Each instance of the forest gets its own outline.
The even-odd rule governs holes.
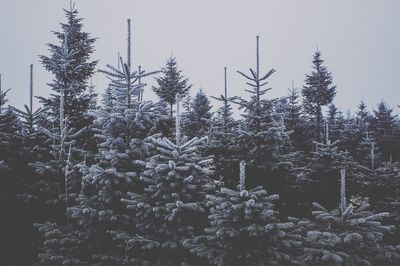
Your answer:
[[[59,42],[48,44],[48,54],[39,56],[44,69],[52,74],[51,95],[35,96],[33,86],[33,65],[31,70],[30,102],[20,109],[10,105],[7,99],[8,89],[1,88],[1,81],[8,78],[0,75],[0,265],[310,265],[400,265],[400,121],[393,108],[381,100],[371,111],[364,101],[360,102],[355,113],[343,113],[334,103],[336,92],[334,77],[319,50],[310,56],[310,72],[304,74],[304,82],[300,88],[293,87],[279,98],[270,98],[268,83],[276,69],[260,72],[259,52],[262,47],[259,36],[254,36],[255,65],[247,71],[236,71],[243,79],[243,95],[230,95],[225,71],[225,88],[212,97],[219,106],[212,106],[209,97],[201,90],[197,91],[178,65],[178,59],[171,56],[160,70],[147,71],[131,63],[131,20],[127,21],[127,54],[120,57],[117,65],[101,65],[92,57],[97,39],[85,31],[82,19],[75,6],[64,10],[65,18],[54,34]],[[91,76],[105,75],[110,81],[107,88],[96,88],[91,85]],[[158,97],[158,101],[148,101],[144,93],[151,89]],[[34,96],[40,101],[41,108],[33,108]],[[146,86],[146,80],[154,79],[156,86]],[[234,115],[237,108],[241,114],[239,118]]]

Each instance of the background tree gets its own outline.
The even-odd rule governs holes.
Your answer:
[[[382,154],[382,159],[389,162],[391,157],[397,160],[398,158],[398,142],[396,136],[396,119],[395,121],[397,115],[393,115],[393,109],[388,106],[383,100],[377,106],[377,110],[374,110],[374,115],[371,121],[371,125],[370,129],[375,133],[374,135],[376,139],[379,149]]]
[[[205,135],[209,133],[210,127],[210,120],[212,116],[211,109],[212,107],[208,98],[201,88],[196,94],[190,104],[190,109],[188,114],[186,114],[185,119],[183,130],[186,135],[191,138],[196,137],[200,137]]]
[[[313,69],[314,69],[310,75],[306,75],[305,84],[302,90],[304,111],[315,119],[315,136],[318,141],[322,141],[322,123],[323,119],[322,112],[322,107],[327,105],[331,103],[336,94],[336,86],[332,86],[332,74],[328,70],[323,64],[325,60],[322,60],[320,51],[317,50],[313,57]]]
[[[176,102],[176,94],[180,94],[183,99],[188,93],[192,85],[189,84],[189,80],[182,75],[182,70],[178,70],[176,58],[171,56],[167,61],[165,66],[162,70],[163,76],[156,78],[158,86],[153,86],[153,89],[159,98],[170,106],[170,114],[172,118],[173,112],[173,106]]]

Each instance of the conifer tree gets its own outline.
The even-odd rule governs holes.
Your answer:
[[[236,180],[231,180],[228,178],[234,175],[237,164],[235,160],[232,161],[238,153],[237,146],[234,142],[234,139],[238,125],[237,121],[233,117],[233,112],[231,104],[229,101],[227,79],[227,69],[225,66],[224,71],[224,94],[218,97],[210,96],[213,98],[221,102],[222,104],[214,115],[210,121],[211,125],[211,132],[209,141],[207,147],[207,152],[215,157],[214,158],[215,169],[214,176],[215,178],[224,182],[226,186],[236,185]]]
[[[393,109],[388,106],[383,100],[378,105],[376,110],[374,110],[374,116],[371,121],[370,128],[373,132],[374,131],[379,150],[382,154],[382,156],[385,161],[389,161],[391,155],[398,159],[397,152],[398,144],[397,137],[397,133],[395,129],[395,121],[396,115],[392,115]]]
[[[188,93],[192,86],[189,82],[189,80],[182,75],[182,70],[178,70],[177,62],[175,57],[170,57],[167,61],[165,66],[162,70],[162,76],[156,78],[157,84],[159,86],[153,86],[153,90],[159,98],[170,106],[170,114],[172,118],[173,112],[173,106],[176,102],[176,94],[180,94],[183,99]]]
[[[394,263],[398,262],[400,257],[395,248],[386,246],[383,242],[384,233],[393,230],[394,226],[383,225],[380,221],[383,217],[387,217],[389,213],[375,213],[368,210],[369,204],[363,203],[359,206],[354,206],[346,200],[346,172],[343,168],[340,175],[341,176],[340,187],[340,202],[339,207],[331,211],[329,211],[318,203],[313,203],[312,220],[304,220],[298,223],[299,227],[305,233],[305,246],[299,259],[307,265],[379,265],[386,262]]]
[[[332,86],[332,75],[324,65],[323,66],[324,61],[321,57],[321,53],[317,50],[313,57],[313,69],[314,69],[310,75],[306,75],[305,84],[302,89],[303,101],[304,110],[311,116],[315,119],[315,136],[318,142],[322,140],[322,121],[323,123],[322,107],[327,105],[331,103],[336,94],[336,86]]]
[[[94,50],[94,44],[96,39],[91,37],[89,33],[83,31],[82,18],[78,18],[78,12],[72,3],[69,10],[64,9],[65,14],[67,21],[61,24],[61,31],[55,31],[54,34],[59,41],[59,44],[48,44],[50,56],[41,55],[40,58],[42,64],[47,71],[51,72],[54,76],[53,82],[49,84],[54,93],[48,98],[42,97],[38,97],[43,106],[51,111],[51,115],[56,116],[59,114],[60,98],[60,91],[64,90],[64,111],[66,116],[68,116],[72,127],[76,130],[87,127],[91,123],[92,119],[87,112],[90,104],[93,100],[93,96],[88,91],[88,82],[94,73],[97,61],[91,61],[90,57]],[[70,58],[67,65],[64,65],[63,58],[59,56],[64,48],[65,40],[67,40],[69,53]],[[64,67],[68,68],[68,75],[66,78]],[[91,137],[86,136],[86,140]]]
[[[275,194],[271,195],[260,186],[250,190],[246,190],[245,164],[242,160],[240,167],[240,182],[236,189],[221,188],[215,195],[207,195],[207,203],[211,208],[209,216],[210,225],[205,229],[203,234],[196,236],[189,240],[185,241],[184,245],[198,256],[206,258],[210,265],[289,265],[292,261],[290,257],[285,253],[285,249],[296,245],[298,236],[290,233],[293,223],[286,223],[280,222],[274,209],[275,202],[280,196]]]
[[[200,89],[196,94],[190,104],[190,109],[188,114],[186,114],[184,127],[183,130],[185,134],[190,138],[204,136],[208,134],[210,130],[210,120],[212,116],[210,102],[205,93]]]
[[[251,170],[255,170],[260,176],[259,178],[264,178],[269,175],[264,172],[271,171],[279,156],[289,149],[289,137],[281,120],[281,115],[276,114],[274,107],[279,99],[268,99],[262,98],[270,88],[266,89],[261,88],[269,83],[267,80],[276,70],[272,69],[262,76],[260,72],[259,51],[259,38],[257,35],[256,60],[256,70],[250,69],[251,75],[249,76],[239,71],[237,72],[250,81],[247,83],[251,88],[246,90],[250,95],[250,99],[247,100],[237,96],[231,98],[230,101],[239,105],[239,109],[243,109],[243,121],[237,133],[236,140],[239,146],[239,150],[243,151],[240,157],[248,160],[251,166]],[[259,177],[254,174],[254,179]],[[260,169],[264,171],[262,175]]]
[[[157,265],[176,265],[182,262],[190,263],[190,256],[186,254],[182,245],[185,240],[199,233],[207,221],[206,214],[205,195],[213,187],[208,178],[211,171],[212,158],[199,156],[199,147],[205,140],[196,137],[190,140],[181,137],[179,105],[179,96],[177,96],[176,134],[174,142],[166,138],[159,138],[151,137],[150,141],[156,146],[157,154],[142,162],[146,169],[140,176],[140,180],[144,182],[144,191],[140,193],[128,192],[129,199],[121,199],[127,204],[127,208],[134,211],[137,221],[137,236],[125,236],[120,239],[120,244],[126,252],[126,261],[133,263],[144,260]],[[115,234],[117,240],[119,235]]]
[[[297,151],[301,150],[306,151],[311,151],[311,143],[306,122],[302,114],[302,107],[299,103],[299,91],[292,85],[292,89],[289,89],[289,93],[287,99],[285,122],[285,126],[290,133],[290,139],[295,150]]]
[[[139,93],[144,87],[144,83],[136,84],[132,81],[148,75],[143,70],[130,72],[130,60],[123,64],[125,70],[122,72],[110,66],[111,71],[101,71],[110,77],[111,83],[105,92],[101,107],[90,112],[95,118],[93,128],[94,136],[98,143],[98,152],[92,165],[88,165],[85,160],[78,165],[82,175],[82,188],[81,192],[74,202],[75,204],[67,209],[70,224],[66,226],[49,222],[35,225],[43,235],[44,239],[40,260],[43,265],[76,264],[116,265],[109,261],[117,262],[114,257],[118,257],[118,248],[114,246],[110,236],[107,231],[117,230],[129,232],[130,228],[134,228],[135,218],[128,216],[121,198],[129,191],[140,191],[141,187],[139,176],[144,169],[140,161],[154,154],[153,145],[146,140],[150,135],[161,133],[160,126],[167,116],[167,111],[163,106],[147,101],[139,101]]]

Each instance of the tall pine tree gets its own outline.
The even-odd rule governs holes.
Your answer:
[[[323,122],[322,107],[327,105],[331,103],[336,94],[336,86],[332,86],[332,74],[328,71],[327,67],[323,65],[324,61],[321,57],[321,53],[317,50],[313,57],[313,69],[312,74],[306,75],[305,84],[302,89],[303,101],[304,110],[315,119],[315,137],[318,141],[322,141],[322,124]]]

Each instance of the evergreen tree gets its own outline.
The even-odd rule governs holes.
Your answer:
[[[88,127],[92,121],[92,117],[88,116],[88,110],[95,96],[88,91],[88,82],[94,73],[98,61],[91,61],[90,57],[94,50],[94,44],[96,39],[91,37],[89,33],[83,31],[82,18],[78,18],[78,12],[72,4],[69,10],[64,9],[65,14],[67,21],[61,24],[61,31],[55,31],[54,34],[59,41],[59,44],[48,44],[50,55],[46,56],[44,55],[40,56],[40,60],[45,69],[54,75],[53,82],[49,84],[53,92],[49,98],[42,97],[38,97],[45,108],[49,110],[50,114],[55,117],[60,113],[60,92],[63,91],[64,103],[64,110],[65,114],[69,119],[70,126],[76,130]],[[94,149],[89,132],[88,129],[78,142],[84,144],[83,148],[90,150]],[[66,44],[69,55],[69,59],[67,63],[61,55]]]
[[[393,230],[394,226],[387,226],[382,224],[379,220],[390,215],[387,213],[374,213],[368,210],[369,204],[363,203],[359,206],[354,206],[346,200],[346,172],[342,168],[341,172],[340,191],[340,201],[339,208],[329,211],[317,203],[313,203],[312,221],[304,220],[298,223],[300,230],[303,230],[305,237],[305,246],[299,259],[307,265],[380,265],[386,263],[398,263],[400,257],[392,247],[387,247],[383,242],[384,233]]]
[[[207,195],[207,203],[211,208],[209,216],[210,225],[205,229],[203,234],[196,236],[192,239],[185,241],[185,246],[198,256],[206,258],[211,265],[290,265],[291,260],[289,256],[285,253],[285,249],[296,245],[296,236],[290,233],[290,229],[294,227],[293,223],[281,223],[277,217],[277,213],[274,209],[274,202],[280,197],[276,194],[270,195],[261,186],[250,190],[245,190],[245,175],[244,171],[245,165],[242,161],[241,166],[240,184],[236,190],[229,189],[223,187],[214,195]]]
[[[269,176],[268,172],[270,173],[275,166],[279,166],[281,162],[278,161],[279,156],[289,149],[289,137],[281,120],[281,115],[277,114],[274,109],[278,99],[263,99],[262,97],[270,89],[262,89],[263,86],[267,85],[267,79],[276,71],[272,69],[262,77],[260,73],[259,52],[259,38],[257,35],[257,57],[256,70],[250,69],[251,77],[239,71],[237,72],[250,81],[248,83],[252,88],[245,90],[250,93],[250,99],[248,100],[236,96],[231,98],[230,101],[239,105],[239,109],[243,109],[243,120],[240,124],[240,127],[236,135],[235,140],[241,153],[240,157],[249,161],[250,171],[255,171],[253,178],[259,178],[263,177],[265,182],[265,176]],[[286,163],[282,161],[282,165]]]
[[[298,103],[299,99],[299,91],[293,86],[289,90],[289,94],[287,100],[286,112],[285,121],[285,125],[287,129],[290,133],[290,139],[292,143],[294,150],[299,151],[297,150],[310,151],[311,149],[311,141],[308,132],[308,128],[305,120],[302,114],[302,106]]]
[[[189,84],[189,80],[182,75],[182,70],[178,70],[176,58],[170,57],[167,61],[165,66],[162,70],[162,76],[156,78],[158,86],[157,87],[153,86],[153,89],[159,98],[170,106],[170,114],[172,118],[173,112],[173,106],[176,102],[175,96],[179,93],[183,99],[188,93],[192,85]]]
[[[120,245],[126,252],[126,261],[133,263],[144,260],[156,265],[177,265],[181,262],[190,263],[190,256],[186,254],[182,245],[185,240],[199,233],[207,221],[206,214],[205,195],[213,187],[208,178],[211,171],[212,158],[202,157],[199,153],[199,148],[205,140],[196,137],[190,140],[180,137],[180,123],[179,98],[177,102],[176,131],[176,138],[175,143],[166,138],[157,138],[151,137],[150,141],[154,144],[157,150],[157,154],[142,162],[146,167],[140,178],[144,183],[144,191],[140,193],[128,192],[129,199],[122,199],[127,205],[128,209],[134,210],[137,221],[138,237],[114,234],[115,238],[120,240]]]
[[[212,116],[210,102],[205,93],[200,89],[190,104],[190,108],[189,112],[186,116],[183,130],[185,134],[190,138],[203,136],[209,133],[210,127],[210,120]]]
[[[332,86],[332,75],[324,65],[323,66],[324,61],[321,57],[321,53],[317,50],[313,57],[313,67],[314,69],[310,75],[306,75],[305,84],[302,90],[303,100],[303,104],[305,112],[315,118],[315,136],[318,141],[322,141],[322,124],[323,120],[322,111],[322,107],[327,105],[331,103],[336,94],[336,86]]]
[[[238,126],[238,124],[233,117],[233,111],[230,101],[229,103],[227,80],[227,69],[225,66],[224,71],[224,94],[219,97],[210,96],[213,98],[223,103],[218,109],[210,121],[211,127],[210,137],[207,148],[207,153],[214,156],[215,171],[214,174],[215,179],[222,180],[226,186],[236,185],[236,180],[230,180],[230,177],[235,173],[237,162],[230,160],[238,154],[237,147],[234,142],[235,133]]]
[[[368,130],[366,128],[370,120],[370,115],[368,111],[367,112],[367,107],[364,101],[361,101],[359,105],[358,106],[357,105],[358,109],[356,113],[356,121],[358,125],[363,131],[364,133],[364,130]]]
[[[398,141],[396,141],[395,120],[396,116],[392,114],[393,109],[388,106],[383,100],[378,105],[376,110],[374,110],[374,116],[372,120],[370,130],[374,131],[378,146],[384,160],[389,161],[391,156],[395,156],[395,160],[398,158],[397,153],[398,145]]]

